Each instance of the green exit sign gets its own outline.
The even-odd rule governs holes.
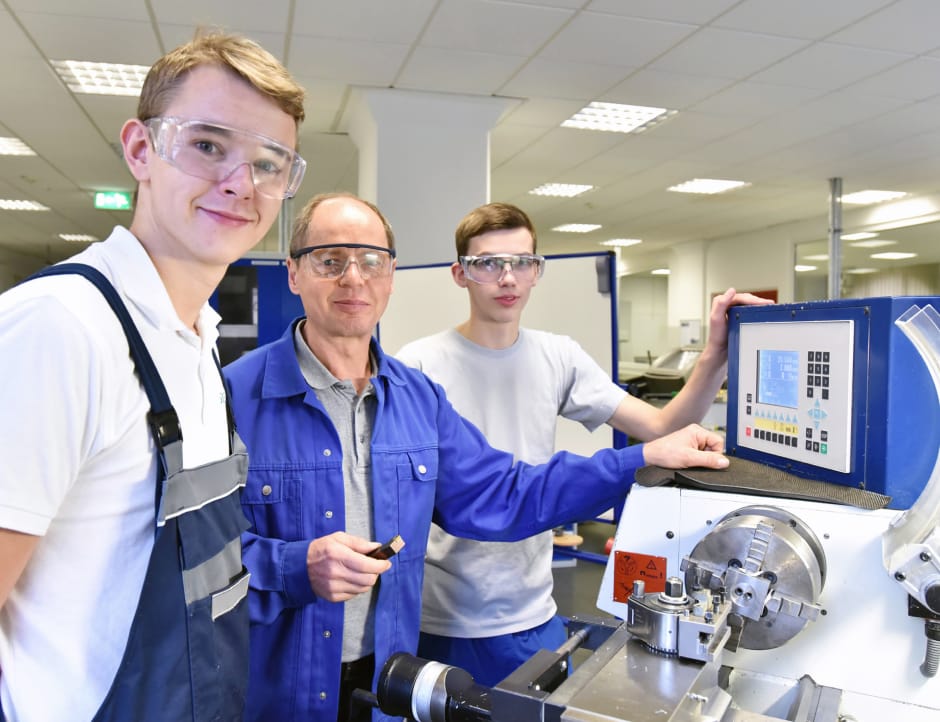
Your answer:
[[[94,206],[96,209],[115,210],[131,210],[132,206],[132,195],[130,192],[118,191],[97,191],[94,197]]]

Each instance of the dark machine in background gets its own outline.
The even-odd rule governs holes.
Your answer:
[[[286,263],[281,257],[264,258],[244,258],[231,265],[210,302],[222,317],[218,346],[222,366],[236,359],[246,352],[278,338],[292,319],[304,314],[299,297],[291,293],[288,286]]]

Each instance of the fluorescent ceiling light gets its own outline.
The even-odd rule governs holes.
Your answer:
[[[877,248],[891,245],[895,245],[898,241],[886,239],[879,239],[875,240],[867,240],[850,243],[851,247],[864,248]]]
[[[149,66],[115,64],[69,60],[52,60],[52,65],[60,77],[73,92],[77,93],[111,95],[138,96],[145,78],[149,70]]]
[[[872,190],[865,190],[857,192],[843,195],[841,201],[845,203],[859,205],[868,205],[901,198],[908,194],[903,192]]]
[[[547,183],[528,191],[529,194],[542,196],[565,197],[574,197],[594,188],[593,185],[572,184],[558,183]]]
[[[846,269],[845,273],[849,274],[858,275],[876,273],[877,269],[873,268],[869,268],[865,267],[865,268]]]
[[[666,268],[659,268],[651,271],[651,275],[670,275],[670,269]]]
[[[842,235],[840,239],[847,241],[853,241],[864,240],[876,237],[879,233],[869,232],[857,232],[859,233],[846,234]]]
[[[613,132],[630,133],[642,132],[676,114],[678,111],[661,108],[620,104],[594,101],[590,103],[568,119],[562,122],[561,127]]]
[[[49,211],[50,208],[33,201],[5,199],[0,199],[0,210],[33,211]]]
[[[883,252],[881,253],[871,254],[870,258],[885,260],[904,260],[915,257],[919,254],[908,252]]]
[[[814,254],[812,255],[803,256],[805,260],[816,261],[827,261],[829,258],[828,254]]]
[[[750,185],[750,183],[741,181],[714,179],[695,179],[670,187],[667,190],[675,192],[705,194],[713,194],[720,193]]]
[[[798,264],[794,266],[794,270],[799,273],[802,272],[807,272],[817,270],[817,267],[812,265],[806,265]]]
[[[587,233],[601,228],[603,226],[596,224],[588,224],[571,223],[567,224],[562,224],[551,229],[559,232],[578,233]]]
[[[636,245],[642,243],[642,239],[616,238],[600,242],[600,245],[606,246],[625,247]]]
[[[32,156],[36,155],[35,151],[18,138],[12,137],[0,137],[0,155],[13,156]]]
[[[88,234],[75,234],[61,233],[57,236],[63,240],[69,242],[93,242],[100,240],[96,237]]]

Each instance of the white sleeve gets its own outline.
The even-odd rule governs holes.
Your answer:
[[[0,415],[0,527],[38,535],[44,534],[77,476],[91,443],[96,405],[95,392],[101,388],[101,371],[86,328],[66,305],[51,297],[33,297],[0,303],[0,367],[3,373],[2,408]]]
[[[559,350],[562,355],[564,368],[568,370],[566,391],[559,413],[563,417],[582,423],[591,432],[608,421],[627,393],[613,381],[611,374],[605,371],[577,342],[566,336],[558,336]]]
[[[422,360],[423,354],[421,350],[423,339],[410,342],[406,344],[393,356],[406,365],[423,371]]]

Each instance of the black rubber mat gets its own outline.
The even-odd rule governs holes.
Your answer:
[[[709,490],[724,491],[802,500],[829,502],[871,510],[884,508],[890,501],[891,497],[855,488],[827,482],[806,479],[766,465],[734,457],[729,457],[730,465],[725,469],[692,468],[676,470],[653,466],[646,466],[639,469],[635,477],[637,483],[647,487],[660,486],[672,482],[682,486]]]

